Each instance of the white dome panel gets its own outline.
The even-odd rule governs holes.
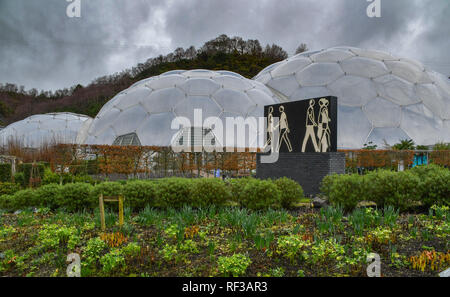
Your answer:
[[[146,109],[149,113],[156,113],[169,112],[173,110],[179,103],[187,98],[187,94],[177,88],[168,88],[154,91],[148,98],[142,101],[142,104]]]
[[[141,88],[131,89],[128,93],[127,91],[126,96],[121,96],[117,103],[113,105],[118,109],[123,110],[134,106],[140,104],[141,101],[142,103],[143,98],[150,96],[151,92],[151,90],[147,88],[143,87],[145,88]]]
[[[284,92],[281,92],[287,97],[289,97],[298,87],[298,83],[294,75],[290,75],[290,76],[275,78],[269,82],[268,83],[267,85],[272,88],[277,89],[283,89]]]
[[[380,76],[385,75],[389,72],[384,63],[377,60],[367,58],[359,57],[355,57],[341,62],[340,64],[344,72],[347,74],[365,77],[366,78],[375,78]]]
[[[355,53],[355,54],[359,56],[382,61],[397,60],[397,58],[396,58],[390,54],[385,52],[375,50],[371,50],[358,48],[351,48],[351,51]]]
[[[251,89],[254,86],[246,80],[242,79],[238,79],[237,80],[235,76],[227,75],[222,75],[224,76],[215,77],[214,80],[217,83],[222,86],[227,86],[227,88],[232,89],[239,91],[243,91]]]
[[[293,75],[295,72],[304,68],[312,63],[310,59],[302,57],[290,60],[290,63],[286,63],[281,65],[272,71],[272,75],[275,79],[275,77]]]
[[[417,95],[414,85],[400,78],[393,75],[387,75],[374,80],[377,84],[377,89],[380,95],[381,96],[393,102],[394,103],[402,106],[415,104],[421,102]]]
[[[340,77],[344,75],[344,73],[339,65],[334,63],[315,63],[308,66],[301,71],[296,74],[297,79],[301,86],[317,86],[326,85],[331,83],[336,80]],[[270,85],[270,82],[267,84]]]
[[[153,115],[147,118],[145,122],[140,126],[136,132],[142,144],[143,143],[152,143],[153,146],[160,146],[165,147],[170,145],[172,138],[178,131],[170,129],[172,122],[175,118],[175,115],[172,113],[162,113]]]
[[[364,112],[371,123],[376,127],[396,127],[400,126],[402,110],[401,107],[383,98],[377,97],[369,102],[368,104],[363,107]],[[378,116],[383,113],[383,117]]]
[[[443,122],[435,117],[434,118],[432,112],[427,109],[423,104],[418,104],[416,105],[408,106],[403,108],[403,113],[401,127],[416,143],[427,145],[432,145],[438,142],[439,139],[443,140],[448,139],[448,135],[440,135],[443,131]]]
[[[345,60],[355,56],[353,53],[347,50],[334,49],[330,49],[328,50],[322,51],[313,55],[311,55],[311,60],[315,62],[337,62]]]
[[[91,130],[92,129],[97,132],[93,133],[94,136],[98,136],[102,131],[108,127],[111,127],[115,120],[120,114],[122,112],[118,109],[116,108],[112,108],[105,111],[101,117],[97,116],[97,118],[93,121]],[[101,119],[100,121],[96,119]]]
[[[302,88],[297,88],[295,92],[290,96],[290,101],[294,101],[313,98],[330,96],[331,94],[331,90],[325,87],[304,87]]]
[[[120,113],[113,123],[116,134],[121,135],[132,133],[136,131],[136,127],[135,122],[141,123],[147,118],[148,112],[140,105],[138,105],[127,109]],[[132,121],[129,119],[133,119]]]
[[[192,78],[193,79],[189,79],[179,87],[182,89],[187,93],[194,96],[208,96],[216,92],[221,86],[212,80],[208,79]]]
[[[383,128],[374,128],[367,139],[367,143],[371,142],[374,144],[376,144],[378,149],[384,149],[386,144],[390,146],[398,143],[403,140],[411,138],[400,128],[390,128],[387,127]]]
[[[431,82],[423,68],[419,68],[416,64],[409,63],[405,61],[386,61],[385,63],[389,70],[395,75],[402,78],[411,83],[429,83]]]
[[[240,114],[241,116],[246,114],[251,107],[256,105],[251,101],[250,101],[245,93],[229,89],[222,89],[213,96],[217,103],[221,106],[224,111],[229,112],[234,112]]]
[[[181,75],[179,75],[173,74],[175,75],[165,76],[161,76],[157,79],[152,78],[147,84],[146,82],[146,86],[154,90],[158,90],[168,88],[172,88],[184,83],[185,81],[185,77]]]
[[[377,97],[377,93],[375,84],[370,80],[355,76],[347,75],[337,80],[333,83],[328,86],[334,96],[338,97],[340,104],[350,106],[362,106],[366,104],[371,99]]]
[[[362,148],[365,143],[368,136],[372,129],[372,124],[368,120],[364,113],[360,107],[356,107],[338,106],[338,147],[343,148]]]

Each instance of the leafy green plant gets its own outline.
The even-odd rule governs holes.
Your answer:
[[[116,270],[125,264],[125,259],[120,249],[113,249],[113,250],[106,254],[100,258],[100,263],[102,267],[103,272],[110,273]]]
[[[292,264],[296,264],[298,259],[299,260],[307,258],[307,253],[306,248],[310,246],[311,242],[308,240],[304,240],[301,236],[294,234],[295,235],[280,236],[277,241],[277,248],[276,252],[286,258],[290,260]]]
[[[52,249],[56,248],[61,244],[67,244],[67,248],[70,250],[74,249],[76,245],[78,245],[81,239],[80,238],[78,230],[74,227],[69,227],[52,224],[48,225],[44,224],[38,234],[38,239],[42,248],[45,249]]]
[[[222,256],[218,258],[218,270],[220,275],[227,277],[231,276],[238,277],[244,275],[248,267],[252,262],[248,256],[241,254],[234,254],[233,256],[225,257],[227,256]]]
[[[91,265],[97,263],[97,262],[100,258],[103,251],[107,249],[107,244],[102,240],[98,237],[94,237],[96,238],[91,238],[83,249],[83,256],[88,265]]]

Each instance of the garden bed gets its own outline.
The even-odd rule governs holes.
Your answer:
[[[333,276],[366,276],[367,256],[370,252],[380,254],[382,276],[435,276],[450,266],[450,213],[448,207],[433,207],[428,214],[400,214],[390,207],[378,211],[370,208],[357,209],[345,214],[342,209],[330,207],[319,210],[303,208],[292,211],[278,210],[252,211],[241,208],[225,208],[209,207],[197,209],[186,207],[179,209],[158,210],[147,207],[134,215],[129,208],[125,210],[125,225],[121,228],[117,225],[117,210],[106,210],[107,231],[101,232],[98,210],[73,213],[58,211],[52,212],[46,208],[14,214],[2,213],[0,219],[0,276],[66,276],[67,254],[78,253],[81,257],[81,276],[130,276],[145,277],[168,276],[206,277],[213,276],[284,276],[288,277]]]

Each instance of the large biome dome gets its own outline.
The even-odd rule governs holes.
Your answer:
[[[50,113],[48,114],[43,114],[33,115],[23,120],[11,124],[0,131],[0,145],[7,145],[9,141],[15,142],[25,147],[32,148],[38,148],[45,144],[55,144],[57,143],[72,144],[80,143],[79,138],[79,134],[86,130],[87,130],[93,119],[87,116],[70,113]]]
[[[245,119],[250,116],[259,117],[263,116],[265,105],[280,103],[268,88],[261,83],[247,79],[238,74],[227,71],[194,70],[188,71],[178,70],[165,73],[161,75],[140,81],[117,95],[105,104],[94,120],[89,130],[85,143],[101,145],[125,145],[129,144],[138,145],[167,147],[173,144],[178,134],[184,135],[186,131],[176,130],[171,129],[172,121],[177,117],[183,117],[189,119],[193,129],[207,129],[212,127],[196,127],[194,121],[194,109],[201,109],[203,121],[209,117],[219,117],[225,123],[225,117],[241,117]],[[225,138],[223,146],[234,147],[235,139],[229,139],[227,130],[223,136]],[[262,131],[249,129],[249,133],[260,135]],[[256,143],[247,143],[248,147],[258,147]]]
[[[305,52],[270,66],[259,73],[254,79],[265,84],[284,102],[332,95],[338,97],[338,148],[347,148],[358,149],[370,141],[382,148],[386,142],[391,145],[403,139],[412,139],[417,145],[432,145],[439,142],[450,142],[450,82],[447,77],[427,69],[419,62],[402,58],[398,58],[384,52],[348,47],[336,47],[325,50]]]

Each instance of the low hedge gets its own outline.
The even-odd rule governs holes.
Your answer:
[[[151,206],[155,206],[156,188],[155,182],[149,181],[145,181],[138,180],[132,181],[126,183],[123,187],[123,191],[126,195],[125,196],[125,205],[132,208],[136,210],[145,208],[147,205]]]
[[[178,178],[169,178],[167,179],[161,179],[156,182],[156,193],[155,206],[165,208],[171,208],[169,207],[178,208],[190,204],[192,182],[190,179]]]
[[[192,187],[190,195],[191,205],[195,207],[203,207],[211,205],[215,205],[217,206],[224,205],[227,201],[231,199],[231,191],[222,180],[216,179],[197,179],[192,181]]]
[[[162,208],[179,208],[185,205],[193,207],[204,207],[212,205],[221,206],[232,200],[249,209],[260,209],[288,207],[303,197],[303,189],[295,182],[285,178],[274,181],[270,180],[246,179],[233,180],[227,183],[219,179],[200,179],[168,178],[151,181],[138,181],[104,182],[94,186],[89,183],[70,183],[63,185],[56,183],[45,185],[35,190],[26,190],[17,192],[20,188],[11,186],[11,190],[0,192],[0,194],[7,194],[0,197],[0,208],[11,210],[22,209],[28,207],[47,207],[52,209],[63,208],[69,211],[74,211],[98,207],[98,195],[112,196],[121,195],[125,196],[125,206],[137,210],[145,208],[146,206]],[[237,199],[232,198],[237,194]]]
[[[347,210],[352,210],[360,201],[372,201],[376,203],[378,207],[383,207],[389,205],[393,206],[403,211],[416,207],[420,203],[427,207],[434,205],[450,205],[450,170],[445,168],[434,165],[428,165],[401,172],[397,172],[386,170],[380,170],[372,172],[366,175],[333,175],[325,177],[321,185],[321,192],[329,199],[330,203],[343,206]]]

